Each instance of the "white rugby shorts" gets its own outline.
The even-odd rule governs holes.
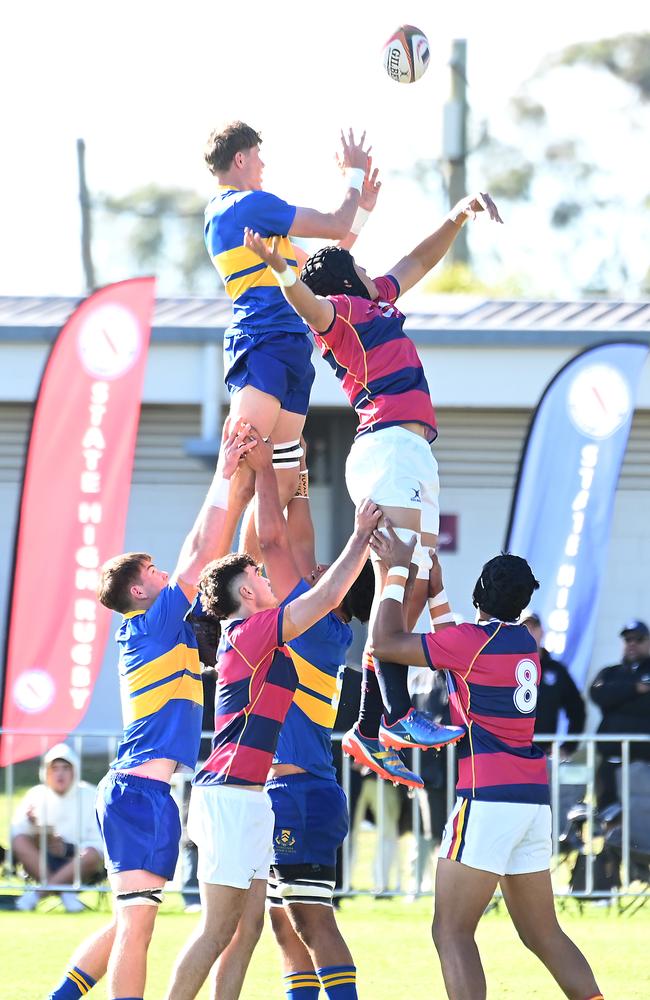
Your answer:
[[[421,513],[421,526],[423,531],[438,534],[439,526],[439,482],[437,462],[426,439],[400,426],[394,426],[366,433],[354,441],[348,456],[345,469],[346,483],[351,498],[357,506],[364,497],[371,497],[378,505],[419,509]]]
[[[393,426],[364,434],[353,443],[346,462],[345,477],[349,494],[356,507],[366,496],[382,507],[399,507],[420,510],[420,532],[439,535],[439,479],[437,462],[426,439],[400,426]],[[413,559],[419,566],[418,576],[427,577],[431,564],[428,548],[423,548],[419,535]]]
[[[270,797],[266,791],[219,785],[194,785],[191,794],[187,827],[188,836],[198,847],[198,880],[205,883],[224,885],[245,889],[249,888],[253,879],[267,880],[273,856],[274,817]]]
[[[446,824],[438,857],[460,862],[470,867],[502,875],[526,874],[549,869],[551,858],[551,806],[538,804],[482,801],[458,797]]]

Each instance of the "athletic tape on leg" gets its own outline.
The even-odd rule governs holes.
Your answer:
[[[298,467],[303,454],[303,450],[300,444],[300,439],[295,441],[287,442],[274,445],[272,464],[275,469],[286,469]]]
[[[144,905],[149,905],[158,906],[163,902],[164,886],[159,888],[146,889],[120,893],[117,893],[115,897],[116,904],[121,906]]]

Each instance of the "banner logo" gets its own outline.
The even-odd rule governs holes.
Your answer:
[[[575,427],[580,431],[595,439],[602,439],[610,436],[623,425],[630,415],[632,404],[629,386],[623,375],[610,365],[598,364],[589,366],[575,376],[568,390],[568,412]]]
[[[141,347],[141,336],[138,324],[132,313],[118,305],[105,305],[93,311],[81,326],[78,337],[79,356],[87,373],[98,378],[112,379],[124,374],[137,360]]]

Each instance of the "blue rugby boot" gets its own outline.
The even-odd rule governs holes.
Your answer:
[[[392,781],[394,785],[401,784],[411,788],[424,788],[424,783],[421,777],[407,768],[397,752],[383,747],[378,739],[365,737],[359,731],[357,722],[345,735],[342,741],[342,749],[357,762],[375,773],[385,780]]]
[[[410,747],[418,747],[424,750],[432,748],[439,749],[444,746],[456,743],[465,735],[464,727],[438,725],[430,717],[412,707],[404,717],[391,725],[387,725],[383,716],[379,729],[379,742],[386,748],[402,749]]]

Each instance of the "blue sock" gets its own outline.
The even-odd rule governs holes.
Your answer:
[[[358,1000],[356,984],[356,968],[353,964],[343,966],[334,966],[326,967],[316,970],[322,987],[328,1000]]]
[[[50,995],[48,1000],[77,1000],[88,993],[94,986],[97,982],[90,975],[77,967],[73,967],[66,974],[64,978],[57,988]]]
[[[313,970],[305,972],[294,972],[284,976],[284,987],[286,1000],[318,1000],[320,989],[320,985],[319,978]]]

